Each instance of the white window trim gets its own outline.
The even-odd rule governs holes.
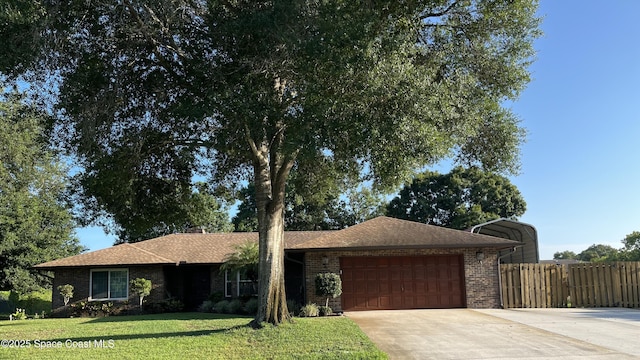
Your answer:
[[[228,293],[229,288],[228,287],[228,283],[230,282],[228,278],[229,278],[228,273],[230,271],[226,270],[225,271],[225,278],[224,289],[224,293],[225,297],[232,297],[232,295]]]
[[[129,288],[129,272],[128,268],[98,268],[90,270],[89,287],[89,294],[88,301],[100,301],[123,300],[128,300]],[[111,277],[110,275],[111,271],[126,271],[127,275],[126,291],[127,297],[119,298],[112,298],[110,293],[111,291]],[[95,272],[108,272],[109,274],[107,277],[108,282],[107,284],[107,288],[108,298],[93,298],[92,295],[93,288],[92,284],[93,274]]]
[[[240,271],[236,271],[235,288],[235,295],[236,297],[240,297],[240,284],[243,283],[252,283],[252,281],[248,279],[242,280],[241,279],[240,275]],[[234,283],[233,281],[229,281],[229,270],[225,270],[225,297],[230,297],[234,296],[228,293],[228,288],[227,284],[230,282],[233,284]]]

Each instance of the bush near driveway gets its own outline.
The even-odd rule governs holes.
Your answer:
[[[308,319],[299,318],[276,327],[268,325],[258,331],[248,327],[251,317],[205,313],[174,313],[165,314],[95,318],[45,319],[18,322],[0,321],[0,331],[3,339],[15,339],[30,340],[30,348],[0,348],[0,359],[84,359],[88,358],[117,360],[146,358],[163,359],[187,358],[191,360],[204,359],[262,359],[267,358],[282,359],[312,358],[333,359],[385,359],[386,355],[377,349],[355,323],[344,317],[331,317]],[[37,349],[34,344],[37,339],[41,345],[45,341],[52,343],[62,342],[62,348]],[[100,344],[101,339],[104,346],[98,349],[94,344]],[[78,347],[90,343],[90,348]]]

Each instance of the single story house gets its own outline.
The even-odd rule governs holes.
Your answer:
[[[520,242],[491,236],[456,230],[382,216],[341,230],[333,231],[285,231],[285,280],[288,297],[302,303],[324,303],[324,299],[315,295],[314,280],[317,273],[332,272],[341,274],[343,294],[329,302],[335,311],[426,308],[495,308],[500,306],[499,291],[498,253],[502,250],[521,246]],[[241,274],[223,272],[219,270],[227,255],[235,251],[236,246],[248,241],[258,241],[258,233],[187,233],[168,235],[136,243],[116,245],[112,247],[36,265],[36,269],[54,272],[53,289],[66,283],[75,286],[73,302],[86,301],[117,301],[130,299],[129,281],[140,277],[152,280],[153,288],[147,301],[158,301],[171,297],[181,300],[187,309],[194,309],[215,292],[231,298],[249,294],[255,291],[255,286]],[[63,307],[63,299],[54,290],[52,306],[54,310]]]

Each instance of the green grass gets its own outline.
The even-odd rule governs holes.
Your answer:
[[[246,327],[251,318],[231,315],[192,313],[129,316],[118,316],[103,318],[46,319],[15,321],[0,321],[0,341],[9,339],[29,341],[29,348],[0,348],[0,359],[121,359],[168,359],[181,358],[190,360],[201,359],[292,359],[304,358],[321,359],[387,359],[386,355],[377,349],[373,344],[350,319],[344,317],[296,318],[293,323],[283,324],[277,327],[269,326],[256,330]],[[38,349],[36,345],[44,346],[46,341],[61,342],[62,348],[52,348]],[[90,348],[72,348],[73,344],[90,346]],[[102,339],[104,348],[97,347]]]

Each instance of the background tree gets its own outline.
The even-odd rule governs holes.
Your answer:
[[[440,174],[436,172],[427,171],[414,179],[411,184],[407,184],[387,206],[387,214],[391,216],[450,228],[463,229],[488,221],[500,218],[513,218],[523,215],[526,209],[526,204],[520,192],[506,177],[479,169],[475,167],[467,169],[457,167],[447,174]]]
[[[290,170],[296,165],[309,171],[302,173],[310,182],[327,176],[322,170],[330,167],[339,178],[365,177],[379,188],[391,188],[408,179],[415,170],[453,155],[460,164],[481,164],[489,170],[517,171],[518,146],[524,136],[515,115],[500,105],[516,98],[529,79],[527,68],[533,56],[532,42],[538,34],[535,0],[382,2],[211,1],[197,2],[182,0],[96,2],[61,1],[43,3],[45,13],[36,43],[42,44],[39,60],[32,62],[31,81],[53,77],[59,82],[57,104],[59,134],[84,168],[81,177],[103,172],[108,179],[125,170],[137,175],[131,179],[172,182],[182,189],[195,173],[209,172],[214,183],[238,184],[240,179],[251,179],[255,186],[260,249],[260,304],[254,324],[266,321],[277,324],[288,318],[283,277],[285,188]],[[113,168],[113,162],[130,166]]]
[[[31,269],[32,265],[80,253],[83,249],[74,235],[75,224],[65,200],[68,181],[65,168],[48,147],[46,135],[47,118],[31,107],[21,103],[21,97],[14,93],[0,94],[0,265],[0,290],[15,290],[19,295],[50,286],[50,279]]]
[[[577,259],[582,261],[589,262],[596,262],[611,261],[616,259],[618,254],[618,250],[611,246],[602,244],[595,244],[590,246],[586,249],[577,255]]]
[[[635,231],[630,234],[626,235],[625,239],[621,240],[624,246],[620,251],[620,260],[627,261],[640,261],[640,231]]]
[[[558,260],[564,260],[573,259],[577,259],[577,255],[575,252],[566,250],[567,251],[558,252],[554,253],[553,259]]]

